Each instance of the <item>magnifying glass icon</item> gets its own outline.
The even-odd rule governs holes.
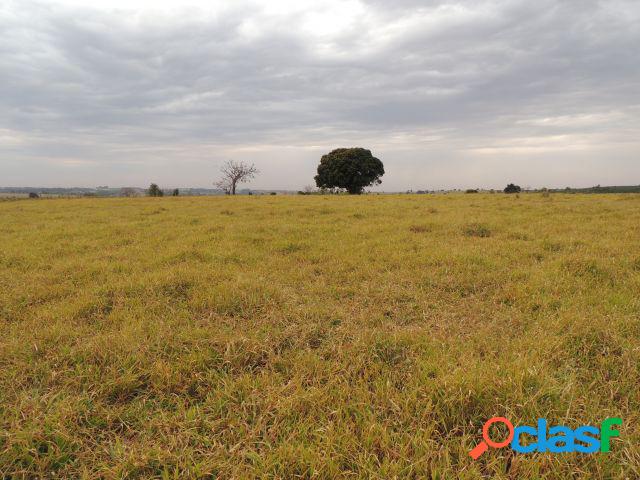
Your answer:
[[[502,448],[508,445],[512,440],[514,436],[514,428],[512,423],[504,417],[495,417],[488,420],[483,426],[482,433],[484,441],[481,442],[468,453],[475,460],[488,450],[488,447],[496,448]],[[509,433],[506,439],[501,442],[494,442],[489,435],[489,427],[496,423],[503,423],[508,429]]]

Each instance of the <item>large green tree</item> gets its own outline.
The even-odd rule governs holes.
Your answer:
[[[322,156],[315,178],[316,183],[319,188],[339,188],[346,189],[349,194],[360,194],[366,186],[381,183],[380,177],[385,174],[383,164],[378,158],[372,156],[371,151],[363,148],[338,148]]]

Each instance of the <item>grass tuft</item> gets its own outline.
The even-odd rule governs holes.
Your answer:
[[[491,231],[487,225],[476,223],[472,223],[474,224],[469,224],[464,227],[463,230],[464,235],[468,237],[476,237],[485,238],[491,236]]]

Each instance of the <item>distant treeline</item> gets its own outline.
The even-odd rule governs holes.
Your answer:
[[[131,187],[104,187],[96,188],[84,187],[55,188],[37,187],[0,187],[0,194],[21,195],[25,196],[34,193],[40,196],[65,197],[124,197],[147,196],[147,188]],[[195,196],[224,195],[224,192],[219,189],[197,188],[179,188],[180,195]],[[242,189],[237,191],[240,194],[270,194],[272,191]],[[166,195],[170,196],[174,188],[167,189]],[[296,193],[294,192],[276,190],[279,193]]]
[[[0,187],[0,194],[21,195],[25,196],[33,193],[44,196],[62,196],[111,197],[134,196],[143,196],[147,195],[147,189],[136,187],[115,188],[106,186],[95,188],[82,187],[60,188],[26,187]],[[640,193],[640,185],[632,186],[597,186],[582,188],[575,188],[569,187],[558,189],[533,189],[525,188],[522,192],[541,192],[546,191],[554,193],[635,193]],[[209,195],[222,195],[225,193],[218,189],[196,188],[179,188],[180,195],[192,196]],[[297,192],[284,190],[269,191],[242,189],[238,190],[238,194],[269,194],[275,192],[282,194],[291,194]],[[441,193],[465,191],[457,189],[449,190],[410,190],[406,192],[420,194]],[[465,193],[490,192],[494,194],[495,190],[473,189],[467,189]],[[299,191],[300,194],[322,193],[311,191]]]
[[[597,186],[585,188],[575,188],[567,187],[563,189],[549,189],[550,192],[563,193],[640,193],[640,185],[636,186],[603,186],[597,185]]]

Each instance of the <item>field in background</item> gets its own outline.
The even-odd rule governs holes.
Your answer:
[[[0,202],[0,475],[33,478],[400,478],[571,478],[638,478],[640,472],[640,195],[464,195],[435,196],[329,196],[23,200]],[[534,424],[539,416],[574,428],[618,416],[623,418],[622,437],[613,440],[611,454],[512,455],[512,450],[491,451],[473,463],[467,452],[479,442],[482,422],[496,415],[508,417],[514,424]]]

